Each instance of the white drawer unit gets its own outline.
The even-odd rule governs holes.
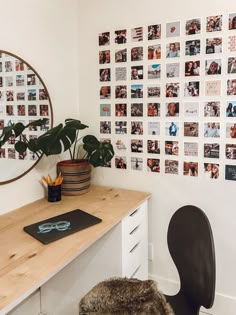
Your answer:
[[[142,205],[130,213],[127,217],[122,220],[122,267],[122,272],[123,276],[130,277],[136,277],[142,279],[148,279],[148,247],[147,224],[147,200]]]

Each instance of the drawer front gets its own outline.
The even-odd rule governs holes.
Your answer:
[[[130,250],[140,241],[145,238],[146,229],[145,226],[145,222],[143,221],[139,223],[138,223],[132,231],[128,234],[126,234],[124,239],[123,240],[122,249],[123,247],[123,255],[129,254]]]
[[[137,226],[141,223],[143,219],[146,214],[147,206],[147,202],[145,202],[136,209],[129,215],[122,220],[122,234],[128,236],[130,232],[132,232],[135,228]]]
[[[143,261],[143,256],[145,256],[147,255],[144,255],[145,249],[145,245],[143,240],[141,240],[128,252],[130,253],[126,253],[123,258],[123,276],[129,277],[133,276],[136,270],[142,265]]]

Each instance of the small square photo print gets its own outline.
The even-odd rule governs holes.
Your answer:
[[[160,117],[160,103],[148,103],[147,106],[147,116],[150,117]]]
[[[131,31],[131,40],[132,42],[136,42],[143,41],[143,27],[135,27],[137,28],[132,28]]]
[[[166,36],[167,38],[172,37],[180,36],[180,21],[176,21],[178,22],[171,22],[166,24]]]
[[[201,49],[200,40],[198,39],[194,40],[189,41],[189,40],[185,42],[185,55],[188,56],[194,56],[199,55],[201,50],[200,47]]]
[[[99,46],[110,45],[110,32],[102,32],[104,33],[100,33],[99,36],[98,40],[99,44]]]
[[[186,176],[192,176],[197,177],[198,175],[198,162],[184,162],[183,165],[183,175]]]
[[[168,63],[170,64],[166,64],[166,77],[169,78],[175,78],[180,76],[180,63]]]
[[[235,30],[236,28],[236,13],[231,13],[229,14],[228,23],[228,29],[231,30]]]
[[[161,75],[161,65],[159,64],[151,64],[153,65],[148,65],[148,79],[160,79]]]
[[[222,15],[217,15],[215,16],[210,16],[206,18],[206,32],[209,32],[222,31]]]
[[[179,161],[173,160],[165,160],[165,173],[167,174],[171,174],[178,175],[179,171],[178,168],[179,170]]]
[[[159,59],[161,59],[161,44],[155,44],[157,45],[148,46],[148,60]]]
[[[206,54],[222,53],[222,37],[218,37],[214,38],[207,38],[206,41]]]
[[[160,171],[160,159],[148,158],[147,161],[147,170],[150,172],[159,173]]]
[[[127,32],[124,28],[123,30],[119,30],[115,31],[115,43],[118,44],[125,44],[127,41]]]
[[[185,28],[186,32],[186,35],[192,35],[199,34],[201,30],[201,20],[198,18],[193,18],[195,19],[188,20],[187,19]]]
[[[161,37],[161,24],[157,24],[153,25],[149,25],[148,28],[148,40],[153,40],[160,39]]]
[[[131,157],[131,168],[132,170],[141,171],[143,170],[143,159],[140,157]]]
[[[166,46],[166,58],[170,58],[179,57],[180,55],[180,42],[171,42],[173,43],[168,43]]]

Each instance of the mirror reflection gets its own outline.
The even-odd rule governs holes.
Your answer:
[[[26,61],[15,55],[6,51],[0,50],[0,138],[2,133],[3,128],[10,126],[14,123],[21,122],[29,125],[23,136],[27,139],[36,138],[47,130],[52,127],[52,109],[50,97],[47,88],[39,75]],[[14,150],[15,137],[13,135],[4,146],[0,148],[0,185],[8,183],[21,177],[31,170],[38,162],[41,158],[29,151],[25,151],[23,155]],[[48,118],[47,124],[39,127],[31,126],[30,123],[41,118]]]

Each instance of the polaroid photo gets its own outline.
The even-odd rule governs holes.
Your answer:
[[[227,102],[226,113],[226,117],[236,117],[236,101],[229,101]]]
[[[110,32],[102,32],[104,33],[100,33],[98,37],[98,40],[99,46],[110,45]]]
[[[111,69],[109,68],[105,68],[103,69],[99,69],[99,80],[100,82],[104,82],[111,81]]]
[[[111,97],[111,87],[109,86],[101,86],[100,89],[100,99],[110,99]]]
[[[198,175],[198,162],[194,162],[184,161],[183,164],[183,175],[186,176],[190,176],[197,177]]]
[[[110,62],[110,50],[107,50],[103,51],[99,51],[99,64],[109,64]]]
[[[185,76],[199,76],[200,74],[200,61],[198,60],[194,60],[196,61],[189,61],[185,62]]]
[[[201,50],[201,44],[199,39],[195,39],[197,40],[193,40],[189,41],[189,40],[185,42],[185,56],[196,56],[200,54]]]
[[[222,20],[223,16],[221,15],[217,15],[215,16],[210,16],[206,18],[206,32],[209,32],[222,31]]]
[[[149,172],[160,173],[160,159],[158,159],[148,158],[147,161],[147,171]]]
[[[204,177],[214,179],[218,179],[219,177],[219,164],[209,163],[204,163]]]
[[[115,68],[115,80],[118,81],[125,81],[127,78],[127,68],[125,67],[117,67],[119,68]]]
[[[217,158],[217,160],[220,156],[220,147],[219,143],[204,143],[204,158]]]
[[[171,43],[167,43],[166,46],[166,58],[171,58],[180,57],[180,42],[173,42]]]
[[[150,98],[160,97],[161,89],[160,84],[156,85],[148,85],[147,88],[147,97]]]
[[[100,116],[111,116],[111,104],[100,104]]]
[[[103,134],[111,134],[111,121],[100,121],[100,133]]]
[[[180,63],[169,63],[167,64],[166,65],[166,77],[169,78],[175,78],[180,76]]]
[[[151,64],[153,65],[148,65],[148,79],[160,79],[161,75],[161,64]]]
[[[176,21],[178,22],[174,22],[166,23],[166,36],[167,38],[171,37],[175,37],[180,36],[180,21]]]
[[[115,38],[114,40],[116,44],[125,44],[127,41],[127,30],[125,29],[121,30],[119,30],[115,31]]]
[[[227,81],[227,95],[236,95],[236,79],[230,79],[228,80]]]
[[[132,103],[131,106],[131,117],[143,117],[143,103]]]
[[[131,170],[142,171],[143,169],[143,159],[140,157],[131,157]]]
[[[143,84],[132,84],[131,87],[131,98],[143,98]]]
[[[220,102],[218,101],[211,101],[209,102],[205,102],[204,105],[204,117],[220,117]]]
[[[180,83],[166,83],[166,97],[179,97],[180,95],[179,96],[180,92]]]
[[[198,155],[198,143],[196,142],[184,142],[184,155],[187,156],[197,157]]]
[[[148,103],[147,106],[147,116],[150,117],[160,117],[160,103]]]
[[[201,19],[199,18],[193,18],[195,19],[187,20],[186,22],[185,29],[186,35],[195,35],[200,33],[201,29]]]
[[[125,85],[117,85],[115,88],[115,98],[118,99],[118,98],[122,99],[127,98],[127,86]]]
[[[220,123],[216,122],[206,122],[208,123],[204,123],[204,137],[211,137],[215,138],[216,137],[220,137]]]
[[[161,58],[161,44],[158,44],[154,45],[148,46],[148,60],[162,59]]]
[[[131,61],[139,61],[143,60],[143,47],[135,47],[131,48]]]
[[[236,35],[232,35],[228,36],[228,52],[230,53],[234,52],[235,54],[236,50]]]
[[[185,102],[184,105],[184,116],[187,117],[198,117],[199,115],[199,103],[197,102]]]
[[[165,174],[171,174],[178,175],[179,171],[179,161],[175,160],[165,160]]]
[[[179,122],[176,122],[172,121],[170,122],[166,122],[165,125],[165,135],[168,136],[178,136],[179,134]]]
[[[199,135],[199,123],[197,122],[184,122],[184,136],[187,137],[198,137]]]
[[[191,81],[189,82],[185,82],[184,85],[184,96],[187,97],[198,97],[200,93],[200,82],[198,81]]]
[[[236,158],[236,144],[226,144],[225,147],[225,155],[226,159],[230,159],[235,160]]]
[[[222,37],[217,37],[215,38],[207,38],[206,41],[206,54],[209,54],[222,53]]]
[[[153,25],[149,25],[148,28],[148,40],[153,40],[160,39],[161,37],[161,24],[157,24]]]
[[[227,180],[236,181],[236,165],[225,165],[225,180]]]
[[[156,140],[147,140],[147,153],[150,154],[160,154],[160,141]]]
[[[154,135],[152,136],[160,135],[160,122],[152,121],[150,122],[148,122],[148,135]]]
[[[166,106],[166,112],[165,116],[168,117],[178,117],[179,115],[179,102],[170,102],[165,104]]]
[[[134,135],[132,134],[137,135],[143,135],[143,121],[131,121],[131,134]]]
[[[118,103],[120,104],[115,104],[115,116],[118,117],[126,117],[127,115],[127,104],[125,103]]]
[[[115,156],[115,168],[120,169],[127,169],[127,158],[124,156]]]
[[[131,42],[136,42],[143,41],[143,27],[135,27],[137,28],[132,28],[131,31]]]
[[[131,69],[131,80],[142,80],[143,78],[143,65],[139,65],[141,66],[132,66]]]
[[[215,80],[213,81],[205,81],[205,96],[221,96],[221,80]]]
[[[226,123],[226,138],[232,138],[232,139],[236,138],[236,123]]]
[[[178,156],[179,154],[179,141],[171,141],[167,140],[166,142],[165,140],[165,154],[168,155],[173,155]]]
[[[127,134],[127,121],[115,121],[115,134]]]

